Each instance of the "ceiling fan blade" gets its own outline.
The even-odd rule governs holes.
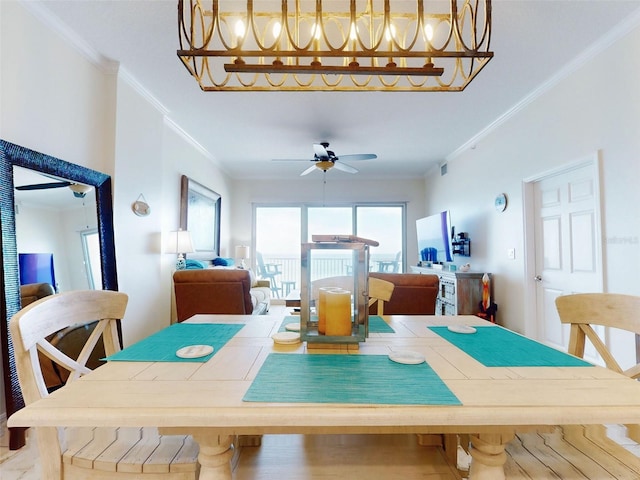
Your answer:
[[[317,168],[315,164],[308,168],[299,175],[302,176],[309,174]]]
[[[354,173],[358,173],[358,170],[350,166],[345,164],[340,161],[336,161],[334,164],[334,167],[339,170],[346,172],[356,174]]]
[[[321,160],[325,160],[329,159],[329,155],[325,146],[321,144],[314,143],[313,146],[315,155]]]
[[[312,159],[295,159],[291,158],[287,159],[281,158],[275,158],[277,159],[272,159],[272,161],[315,161]]]
[[[341,155],[338,157],[342,160],[354,161],[365,160],[376,159],[378,155],[374,154],[350,154],[348,155]]]
[[[59,182],[55,183],[50,183],[34,184],[14,187],[18,190],[21,191],[39,190],[56,188],[67,187],[72,184],[69,182]]]

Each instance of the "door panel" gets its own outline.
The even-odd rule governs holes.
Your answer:
[[[569,338],[569,328],[561,325],[555,306],[555,299],[562,294],[593,292],[602,291],[602,281],[599,220],[596,169],[591,164],[543,178],[533,184],[535,233],[536,302],[539,339],[552,346],[566,350]],[[588,354],[594,353],[587,349]]]

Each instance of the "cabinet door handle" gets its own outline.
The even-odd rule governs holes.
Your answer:
[[[538,282],[542,282],[542,277],[540,275],[536,275],[534,278],[535,281]]]

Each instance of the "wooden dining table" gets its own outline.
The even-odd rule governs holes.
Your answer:
[[[517,432],[553,425],[640,423],[640,383],[596,365],[545,365],[545,347],[474,316],[389,316],[384,318],[391,332],[372,333],[356,350],[307,350],[306,343],[277,345],[270,336],[283,329],[283,316],[197,315],[186,324],[238,324],[242,327],[206,361],[110,361],[93,372],[13,414],[8,421],[9,427],[68,426],[158,426],[162,433],[191,433],[200,445],[201,480],[231,479],[232,439],[239,435],[288,434],[379,434],[402,433],[429,434],[469,434],[472,442],[470,479],[504,479],[505,446]],[[409,383],[395,389],[393,376],[377,384],[375,392],[339,402],[312,392],[318,398],[286,398],[286,381],[298,375],[297,364],[306,364],[317,355],[342,363],[347,360],[375,360],[381,369],[396,368],[398,379]],[[440,383],[447,400],[431,399],[421,382],[411,385],[410,367],[412,372],[434,374],[432,380]],[[457,339],[442,329],[452,325],[476,327],[478,336],[459,334],[462,341],[478,343],[475,352],[457,344]],[[423,355],[426,360],[421,366],[396,364],[388,359],[389,353]],[[281,372],[271,388],[265,369],[272,360],[287,360],[290,370]],[[368,362],[348,367],[355,380],[364,375]],[[340,383],[337,376],[305,380],[312,386],[319,381]],[[532,342],[521,352],[508,350],[522,341]],[[560,360],[576,360],[560,351]],[[397,400],[386,400],[391,393],[399,395]],[[264,402],[253,393],[269,396]],[[344,384],[335,391],[341,395]]]

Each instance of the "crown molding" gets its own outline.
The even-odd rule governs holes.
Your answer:
[[[640,7],[636,11],[581,53],[557,73],[531,92],[516,104],[447,156],[445,161],[450,161],[456,158],[466,151],[473,148],[476,144],[533,102],[583,66],[589,61],[620,40],[640,25]]]
[[[124,67],[117,62],[109,59],[99,53],[94,49],[74,31],[40,3],[26,0],[20,0],[20,4],[30,13],[51,30],[59,35],[88,61],[106,74],[114,74],[130,86],[162,115],[165,123],[204,156],[219,166],[211,154],[183,129],[168,117],[170,111],[145,87]]]
[[[197,151],[211,162],[211,163],[228,176],[231,177],[229,173],[219,161],[202,145],[172,119],[165,115],[164,120],[165,125],[177,134]]]
[[[94,65],[104,73],[111,75],[117,75],[128,84],[152,105],[163,115],[169,115],[169,110],[125,68],[121,66],[119,62],[110,59],[99,53],[74,31],[67,25],[40,3],[26,0],[20,0],[21,5],[48,28],[62,37],[66,42],[83,56],[87,60]]]
[[[130,73],[126,68],[121,66],[119,70],[119,77],[130,86],[141,96],[146,100],[161,114],[166,117],[171,111],[159,100]]]
[[[20,4],[31,14],[51,30],[61,36],[64,40],[75,48],[80,54],[106,74],[117,74],[119,69],[119,62],[110,59],[102,55],[96,51],[83,39],[75,32],[39,2],[20,0]]]

